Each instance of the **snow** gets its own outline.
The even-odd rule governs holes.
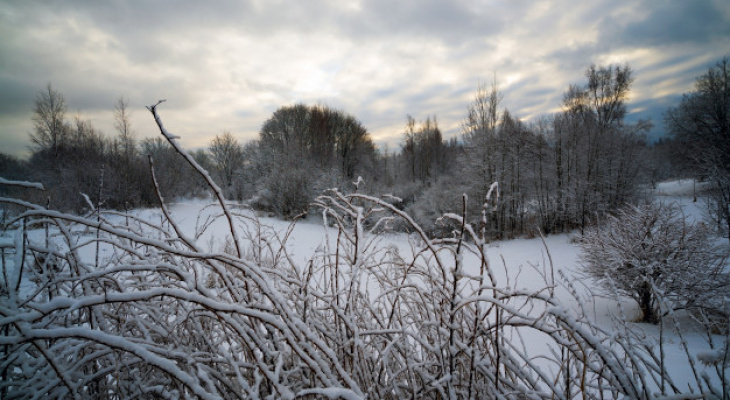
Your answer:
[[[0,185],[17,186],[21,187],[32,188],[40,190],[44,190],[44,188],[42,184],[34,182],[22,181],[18,181],[8,180],[4,178],[0,177]]]
[[[662,334],[665,345],[666,363],[676,386],[685,390],[695,384],[692,367],[705,372],[726,357],[725,347],[716,345],[722,338],[710,337],[695,328],[680,315],[673,326],[682,328],[673,330],[670,320],[662,333],[659,326],[634,323],[639,311],[633,302],[605,295],[582,275],[578,259],[578,248],[573,237],[578,234],[565,234],[500,241],[485,244],[491,276],[483,278],[476,247],[452,257],[437,251],[432,254],[415,252],[433,245],[422,241],[422,234],[388,233],[375,235],[359,228],[355,248],[389,252],[403,258],[404,265],[410,265],[416,256],[453,270],[456,262],[461,265],[459,291],[476,293],[477,282],[484,281],[480,296],[463,297],[455,292],[457,309],[471,302],[497,303],[501,301],[492,296],[492,277],[501,294],[511,299],[531,296],[545,298],[548,305],[543,309],[533,309],[518,302],[502,305],[514,316],[528,321],[537,314],[552,315],[573,326],[576,333],[590,342],[596,335],[575,322],[575,316],[586,314],[598,327],[617,336],[625,335],[628,328],[643,335],[642,343],[655,343]],[[295,275],[303,277],[312,261],[332,251],[337,245],[338,231],[317,217],[293,223],[263,216],[235,204],[228,204],[225,208],[210,206],[211,200],[190,199],[170,204],[169,211],[176,223],[175,228],[186,241],[195,241],[199,249],[180,248],[159,230],[156,236],[136,237],[113,226],[126,224],[123,214],[108,214],[104,223],[108,232],[150,244],[159,249],[175,249],[180,254],[193,254],[197,257],[219,257],[231,244],[231,231],[226,214],[242,217],[235,233],[242,239],[257,240],[263,245],[282,246],[283,257],[287,257]],[[83,303],[62,297],[34,306],[38,313],[59,309],[72,310],[105,301],[130,302],[141,298],[165,295],[203,304],[210,309],[249,315],[287,332],[296,333],[311,341],[295,351],[308,354],[309,346],[327,347],[302,324],[289,326],[276,315],[261,308],[255,309],[193,296],[181,289],[159,288],[120,294],[112,293],[88,297]],[[90,337],[97,342],[131,351],[176,376],[202,398],[212,396],[170,361],[153,353],[143,345],[90,330],[84,327],[61,329],[35,330],[30,336],[43,339],[68,336]],[[675,202],[681,206],[687,218],[693,221],[702,221],[702,205],[692,201],[692,181],[658,183],[655,194],[658,202]],[[542,373],[556,366],[532,355],[554,352],[543,332],[535,329],[521,332],[508,340],[520,344],[524,360]],[[362,285],[372,304],[389,295],[372,271],[367,270],[369,260],[360,260],[353,268],[353,282]],[[333,386],[301,390],[296,396],[314,395],[327,398],[362,399],[364,395],[352,390]],[[158,223],[164,219],[160,210],[134,210],[132,224],[139,224],[138,219]],[[605,354],[608,368],[620,369],[609,345],[597,341],[590,343]],[[103,260],[119,256],[120,248],[101,242],[99,250]],[[282,313],[291,312],[288,299],[272,296],[270,306]],[[77,248],[82,260],[93,260],[96,249],[94,241]],[[392,291],[408,288],[418,289],[424,283],[410,277],[401,287],[385,288]],[[12,237],[1,238],[3,247],[20,247],[20,231]],[[395,334],[399,331],[386,329],[360,332],[361,336]],[[32,241],[42,242],[44,231],[36,228],[27,232]],[[25,281],[20,293],[27,295],[34,288]],[[354,210],[357,220],[363,219],[363,209],[358,207]],[[8,276],[17,283],[17,271],[10,269]],[[8,314],[0,322],[7,323],[15,317]],[[337,357],[334,352],[324,351],[324,357]],[[274,283],[263,281],[261,285],[271,284],[271,292],[275,294]],[[11,338],[2,338],[2,343],[12,343]],[[697,360],[699,365],[688,363],[688,353],[691,361]],[[207,379],[208,374],[201,369],[199,374]],[[359,339],[354,339],[359,347],[365,345]],[[140,224],[139,232],[150,230]],[[363,275],[367,281],[356,282]],[[312,280],[327,280],[316,276]],[[185,277],[188,282],[197,278]]]
[[[339,388],[318,388],[312,389],[304,390],[297,394],[297,397],[302,397],[310,395],[318,395],[323,396],[329,399],[357,400],[361,400],[364,398],[358,395],[350,390]]]
[[[680,206],[685,217],[688,221],[695,223],[703,221],[706,207],[704,201],[697,194],[707,186],[707,183],[699,183],[694,180],[687,179],[681,180],[662,182],[658,183],[656,188],[653,193],[655,201],[665,203],[674,203]]]
[[[708,186],[708,182],[698,182],[693,179],[682,179],[678,180],[671,180],[657,183],[654,193],[655,196],[664,197],[670,196],[671,197],[682,197],[693,198],[695,194],[700,192]]]
[[[624,299],[618,304],[615,298],[605,295],[582,275],[578,260],[578,248],[572,233],[547,236],[544,241],[540,238],[506,240],[487,243],[487,253],[497,282],[497,286],[527,293],[541,289],[551,282],[551,274],[559,277],[554,293],[559,302],[569,308],[551,309],[552,314],[565,315],[569,312],[589,311],[596,325],[609,330],[615,329],[617,323],[626,320],[633,321],[639,319],[639,311],[633,302]],[[680,342],[686,341],[690,352],[706,364],[718,352],[709,349],[709,345],[702,333],[689,329],[680,335],[665,332],[667,358],[666,362],[675,377],[685,377],[686,379],[674,378],[681,388],[691,384],[691,369]],[[325,247],[335,245],[336,229],[322,226],[321,221],[303,220],[295,224],[285,245],[292,257],[301,267]],[[687,189],[687,183],[665,185],[666,193],[673,193],[673,196],[658,196],[658,201],[669,201],[679,203],[690,220],[701,220],[701,205],[684,196],[676,196],[677,193]],[[400,233],[387,233],[377,238],[378,246],[390,246],[396,249],[400,255],[409,255],[418,239],[413,236]],[[201,208],[202,202],[190,200],[172,205],[173,214],[185,221],[188,229],[192,229],[194,217]],[[280,233],[285,232],[292,228],[289,222],[261,216],[258,221],[264,226]],[[467,252],[464,256],[465,275],[479,276],[479,264],[474,255]],[[538,344],[542,342],[537,331],[522,340],[527,342],[531,351],[540,352],[548,351]],[[651,338],[659,338],[659,327],[636,323],[630,323]],[[213,245],[218,244],[225,234],[213,226],[210,230]],[[378,286],[371,283],[368,288],[373,299],[380,295]],[[318,393],[327,396],[338,391],[327,391]],[[550,258],[555,271],[550,271]]]

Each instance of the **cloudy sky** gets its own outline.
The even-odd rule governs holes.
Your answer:
[[[631,119],[651,118],[655,124],[654,135],[662,133],[662,112],[677,102],[683,92],[691,90],[694,78],[723,57],[730,54],[730,3],[726,0],[609,0],[586,1],[410,0],[241,0],[237,1],[163,0],[53,0],[0,0],[0,152],[20,154],[27,151],[34,97],[49,83],[66,97],[70,117],[81,116],[109,135],[113,135],[113,105],[120,96],[128,98],[133,111],[132,123],[139,138],[155,135],[153,120],[144,107],[164,98],[169,101],[159,108],[166,125],[190,148],[206,146],[214,136],[227,129],[243,142],[255,138],[262,123],[280,106],[296,103],[325,104],[351,113],[365,125],[377,143],[396,150],[408,113],[418,120],[435,115],[447,135],[459,135],[459,126],[479,84],[496,80],[504,96],[502,106],[525,121],[559,110],[562,94],[571,83],[584,83],[584,70],[589,64],[628,63],[634,70],[635,81],[629,106]]]

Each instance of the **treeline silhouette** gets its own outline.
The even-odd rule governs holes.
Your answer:
[[[347,112],[320,105],[295,104],[279,107],[262,125],[258,139],[241,145],[229,131],[216,136],[207,148],[191,152],[198,163],[210,172],[230,200],[244,202],[261,211],[289,219],[306,214],[314,198],[328,188],[393,196],[396,206],[406,211],[432,235],[449,235],[456,227],[439,218],[445,213],[466,211],[467,220],[495,239],[584,228],[606,213],[642,199],[656,182],[669,177],[693,174],[691,155],[677,151],[684,147],[672,136],[650,146],[645,137],[652,124],[648,121],[626,122],[627,102],[634,76],[628,65],[589,66],[583,83],[570,85],[564,93],[561,111],[526,123],[501,106],[503,95],[496,84],[480,86],[465,112],[461,135],[445,141],[435,115],[420,120],[408,115],[403,129],[401,147],[395,151],[378,151],[364,125]],[[6,154],[0,154],[0,177],[44,183],[46,191],[20,194],[53,209],[82,213],[95,208],[127,210],[155,205],[158,201],[150,181],[150,160],[154,160],[154,169],[165,200],[206,195],[206,185],[162,138],[137,140],[130,122],[128,101],[120,97],[114,109],[115,133],[107,136],[81,117],[69,119],[64,95],[49,84],[36,97],[29,159],[22,160]]]

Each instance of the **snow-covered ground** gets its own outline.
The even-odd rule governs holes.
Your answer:
[[[578,233],[552,235],[544,238],[519,239],[491,242],[488,246],[487,254],[499,286],[508,287],[518,290],[538,290],[545,287],[555,279],[556,285],[555,296],[560,302],[576,311],[580,309],[586,311],[597,325],[609,331],[625,329],[624,323],[639,336],[644,336],[647,342],[659,342],[660,326],[635,322],[641,317],[637,304],[629,299],[617,299],[602,292],[582,272],[579,258]],[[676,384],[685,388],[693,386],[694,377],[688,357],[699,371],[707,371],[708,367],[698,362],[698,356],[706,353],[711,347],[709,341],[715,346],[721,345],[725,338],[717,335],[710,337],[689,319],[680,315],[675,321],[668,321],[663,336],[666,364]],[[278,233],[282,236],[291,229],[285,246],[301,268],[328,245],[333,246],[337,234],[335,229],[323,226],[321,218],[315,217],[292,223],[273,218],[259,217],[261,225]],[[679,205],[688,221],[697,222],[703,219],[703,201],[695,201],[692,195],[694,183],[688,180],[659,183],[655,196],[655,201],[675,203]],[[188,200],[174,204],[171,208],[174,215],[191,234],[204,203],[199,200]],[[378,246],[395,246],[404,257],[410,256],[418,241],[416,236],[403,233],[380,234],[375,240]],[[207,241],[214,247],[223,245],[223,238],[227,236],[225,224],[221,219],[218,226],[211,226]],[[542,339],[537,335],[524,338],[533,352],[550,352],[540,344]],[[479,275],[479,261],[467,255],[465,259],[466,274]]]
[[[654,195],[658,197],[682,197],[692,199],[696,196],[698,196],[709,187],[709,182],[698,182],[693,179],[681,179],[679,180],[672,180],[658,183],[654,191]]]
[[[706,207],[705,199],[698,194],[707,186],[707,183],[698,183],[691,179],[662,182],[658,183],[656,188],[653,193],[655,201],[666,203],[674,203],[680,206],[685,217],[689,221],[694,223],[702,221],[704,218]]]
[[[660,330],[658,326],[635,323],[639,316],[638,306],[631,301],[606,295],[582,274],[578,246],[573,233],[537,238],[492,242],[487,245],[487,255],[498,287],[516,290],[537,291],[555,284],[554,294],[557,301],[575,314],[584,313],[600,328],[621,335],[628,329],[643,343],[659,343]],[[283,245],[298,274],[303,274],[311,260],[329,252],[336,246],[337,230],[322,223],[322,217],[315,216],[292,223],[272,218],[256,216],[251,210],[231,206],[235,213],[243,216],[238,227],[240,237]],[[662,338],[667,368],[678,387],[686,388],[694,385],[692,362],[702,372],[710,368],[699,364],[698,357],[708,353],[711,339],[716,346],[726,338],[718,336],[709,336],[691,323],[689,319],[680,317],[676,321],[666,324]],[[220,208],[202,200],[185,200],[170,205],[172,218],[186,235],[195,239],[208,252],[224,252],[230,245],[230,233],[226,219],[222,215]],[[694,184],[690,181],[659,183],[655,193],[656,201],[679,203],[689,221],[702,220],[702,203],[693,201]],[[386,248],[408,260],[422,244],[416,236],[403,233],[370,234],[365,239],[373,253]],[[527,350],[542,354],[549,354],[551,350],[538,332],[527,332],[521,339]],[[93,260],[98,247],[95,243],[84,244],[84,238],[92,241],[94,232],[81,233],[78,250],[84,259]],[[476,255],[467,253],[463,258],[463,276],[479,276],[480,263]],[[163,220],[160,210],[138,210],[132,213],[135,217],[157,223]],[[118,255],[112,246],[102,244],[98,249],[102,262]],[[366,282],[371,300],[379,297],[377,282]],[[42,242],[45,232],[37,229],[28,233],[31,240]],[[124,215],[108,216],[109,223],[126,224]],[[21,291],[29,292],[33,290],[33,284],[25,279]],[[453,266],[454,258],[445,257],[447,266]],[[3,241],[13,241],[11,232]],[[8,275],[12,277],[16,271],[9,270]]]

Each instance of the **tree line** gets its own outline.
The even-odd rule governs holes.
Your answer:
[[[100,207],[111,209],[125,210],[153,205],[158,201],[150,185],[149,158],[155,159],[160,179],[161,189],[170,196],[195,195],[201,182],[190,173],[190,167],[160,138],[137,139],[131,124],[129,102],[122,97],[118,99],[113,111],[115,135],[109,136],[97,129],[91,122],[78,116],[69,119],[65,96],[50,85],[37,94],[33,115],[34,131],[29,135],[31,156],[25,161],[6,154],[2,154],[1,174],[10,179],[29,180],[42,183],[46,191],[27,194],[28,200],[43,204],[52,209],[80,213]]]
[[[728,139],[728,64],[726,58],[698,78],[695,90],[686,94],[679,105],[667,111],[664,123],[670,135],[653,145],[646,143],[649,121],[627,122],[627,104],[634,77],[629,65],[590,66],[586,69],[584,82],[569,86],[564,93],[561,110],[527,123],[500,106],[503,96],[496,82],[480,86],[466,110],[461,135],[445,141],[435,115],[420,121],[408,115],[403,129],[401,146],[396,152],[378,151],[365,127],[347,112],[320,105],[295,104],[280,107],[263,123],[257,139],[241,145],[229,131],[216,136],[207,148],[191,152],[198,163],[209,171],[228,199],[246,202],[255,208],[287,219],[306,214],[314,198],[329,188],[392,195],[396,206],[410,213],[430,234],[449,235],[456,227],[440,218],[444,213],[466,211],[467,220],[494,238],[586,228],[603,215],[641,200],[655,182],[673,176],[688,175],[712,181],[713,214],[719,227],[730,231]],[[161,190],[167,199],[205,195],[205,185],[161,138],[137,140],[130,122],[128,101],[121,97],[114,107],[115,135],[107,136],[81,117],[69,118],[64,96],[49,84],[36,98],[29,160],[20,160],[5,154],[0,155],[0,176],[37,181],[45,184],[44,201],[53,209],[81,212],[97,207],[121,209],[150,206],[158,202],[149,185],[152,159]]]

